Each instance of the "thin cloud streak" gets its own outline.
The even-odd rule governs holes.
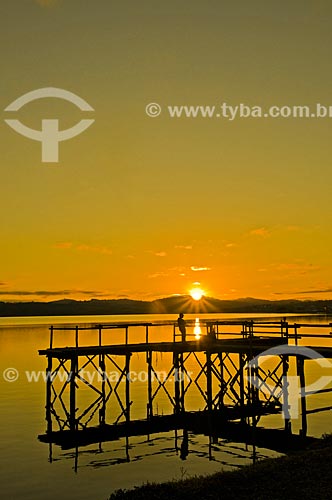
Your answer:
[[[154,273],[149,275],[148,278],[151,279],[162,277],[166,277],[170,275],[169,274],[165,272],[156,272]]]
[[[255,236],[266,238],[266,237],[270,236],[270,231],[265,227],[262,227],[258,228],[251,230],[249,234]]]
[[[290,292],[274,292],[274,295],[300,295],[321,294],[330,293],[332,292],[332,288],[328,288],[326,289],[306,290],[302,291]]]
[[[159,251],[161,252],[155,252],[154,255],[158,257],[166,257],[167,255],[167,253],[163,251]]]
[[[0,296],[61,296],[76,295],[99,296],[107,296],[104,292],[93,291],[89,290],[65,290],[53,291],[39,290],[35,291],[19,290],[10,290],[8,291],[0,291]]]

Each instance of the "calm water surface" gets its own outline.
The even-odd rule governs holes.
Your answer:
[[[3,498],[32,499],[104,499],[115,489],[132,487],[148,481],[164,481],[239,467],[250,462],[252,450],[244,445],[219,440],[219,444],[214,445],[212,462],[208,460],[208,440],[206,436],[189,435],[189,454],[186,461],[181,460],[174,447],[174,433],[170,432],[152,436],[150,442],[144,437],[129,438],[129,447],[127,451],[123,440],[80,448],[77,459],[75,450],[63,451],[54,445],[52,451],[53,461],[49,462],[49,445],[38,442],[38,434],[45,434],[45,382],[41,379],[36,382],[28,382],[25,372],[35,370],[45,371],[46,359],[38,355],[38,349],[47,348],[49,339],[48,326],[52,324],[86,324],[125,321],[155,321],[176,320],[176,315],[115,316],[24,318],[0,318],[0,348],[1,356],[0,379],[1,392],[0,407],[0,479]],[[309,422],[309,434],[319,437],[326,432],[332,432],[332,420],[330,412],[311,415]],[[140,387],[137,383],[132,418],[145,418],[145,398],[140,396]],[[172,340],[172,329],[164,327],[155,331],[150,340]],[[324,406],[329,404],[328,395],[314,395],[307,405]],[[7,368],[15,368],[20,373],[16,382],[5,382],[3,374]],[[70,333],[57,332],[55,344],[70,345],[73,339]],[[123,342],[122,332],[105,334],[104,343]],[[276,427],[282,427],[281,417],[265,417],[262,423]],[[96,342],[95,333],[87,333],[81,342],[86,345]],[[332,318],[316,317],[306,317],[305,322],[330,322]],[[167,412],[167,398],[160,397],[158,413]],[[193,392],[190,401],[191,409],[198,409],[199,404],[198,395]],[[132,364],[138,371],[143,365],[143,360],[136,354]],[[308,345],[332,344],[329,340],[320,341],[313,339],[304,343]],[[234,315],[203,315],[199,318],[235,318]],[[268,450],[259,450],[259,458],[278,455]],[[137,329],[137,336],[129,341],[142,342],[145,336]],[[167,361],[167,357],[159,356],[159,370]],[[313,361],[310,376],[318,376]],[[296,432],[299,422],[295,421],[292,428]],[[89,388],[81,392],[88,397]],[[195,319],[195,315],[187,315],[187,319]],[[77,472],[75,473],[75,460],[77,460]],[[247,315],[237,315],[236,317],[250,317]],[[127,452],[130,459],[127,463]],[[296,316],[296,321],[302,321]]]

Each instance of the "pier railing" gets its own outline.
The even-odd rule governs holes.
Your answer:
[[[286,339],[293,339],[296,346],[301,338],[319,338],[332,339],[332,323],[290,323],[283,319],[279,321],[241,320],[234,321],[216,320],[190,320],[186,321],[186,340],[201,340],[213,333],[214,338],[217,340],[240,337],[243,338],[257,337],[264,338],[268,337]],[[74,342],[70,347],[80,347],[80,337],[81,333],[89,331],[91,332],[95,331],[98,337],[95,345],[100,347],[104,345],[111,345],[104,342],[104,332],[112,330],[115,332],[121,332],[123,339],[123,344],[126,345],[137,343],[130,335],[130,329],[135,328],[137,333],[137,328],[144,329],[144,338],[145,344],[149,344],[151,340],[151,330],[163,327],[170,327],[170,337],[167,341],[182,342],[182,335],[178,328],[177,321],[160,321],[158,322],[136,322],[103,324],[63,326],[56,326],[52,325],[49,329],[50,331],[49,348],[53,349],[56,332],[74,332]],[[317,333],[317,329],[319,331],[325,333]],[[118,334],[115,340],[119,340]],[[310,330],[315,329],[314,333]]]

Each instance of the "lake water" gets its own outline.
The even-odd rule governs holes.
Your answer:
[[[77,455],[74,450],[64,451],[53,445],[51,463],[49,446],[39,441],[37,436],[46,432],[45,409],[45,383],[42,377],[37,381],[29,382],[25,372],[38,371],[45,372],[46,358],[38,355],[38,349],[48,348],[49,339],[48,325],[91,324],[130,321],[149,322],[175,320],[175,315],[134,316],[51,317],[35,318],[0,318],[0,342],[1,356],[0,379],[1,392],[0,407],[1,426],[0,435],[0,471],[1,491],[3,498],[28,499],[94,499],[107,499],[109,494],[117,488],[130,488],[148,481],[155,482],[184,478],[197,474],[206,474],[241,466],[251,461],[252,450],[244,445],[221,440],[213,446],[213,460],[209,460],[208,437],[189,434],[189,455],[183,462],[175,449],[173,431],[153,436],[148,441],[146,437],[131,437],[126,445],[125,439],[80,448]],[[309,416],[309,434],[319,437],[324,433],[332,432],[331,411]],[[140,394],[140,384],[133,384],[135,404],[132,410],[132,418],[145,418],[145,400]],[[158,341],[172,340],[172,327],[165,327],[155,330],[155,337],[150,339]],[[74,341],[71,333],[56,332],[55,345],[69,345]],[[105,333],[104,343],[122,343],[123,333],[112,331]],[[329,394],[313,395],[314,402],[308,402],[316,407],[327,406],[329,402]],[[266,425],[283,427],[281,416],[270,416],[261,421]],[[306,339],[305,345],[332,345],[332,339]],[[200,319],[251,317],[249,315],[201,315]],[[82,339],[82,343],[87,345],[96,343],[96,334],[89,332]],[[13,372],[5,372],[9,368],[14,368],[19,374],[18,380],[10,382],[4,380],[4,373],[13,378]],[[158,404],[158,413],[167,412],[167,398],[164,394]],[[307,316],[305,322],[330,322],[332,318]],[[197,409],[199,395],[193,392],[189,402],[190,409]],[[143,360],[141,355],[134,355],[133,366],[138,371],[142,367]],[[278,456],[273,451],[259,449],[258,457]],[[130,342],[142,342],[145,336],[137,330]],[[162,369],[167,360],[167,356],[159,356],[157,368]],[[91,390],[85,387],[81,392],[84,400]],[[293,432],[299,429],[299,421],[293,421]],[[313,360],[310,377],[317,375]],[[301,318],[287,315],[287,319],[300,322]],[[195,315],[187,315],[187,319],[195,319]]]

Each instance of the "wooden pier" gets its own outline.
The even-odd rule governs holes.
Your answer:
[[[47,349],[39,350],[39,354],[47,357],[46,384],[46,434],[38,437],[41,441],[60,445],[64,449],[117,439],[122,436],[151,434],[168,430],[184,429],[209,435],[210,444],[215,436],[231,435],[252,440],[253,434],[257,442],[273,449],[299,447],[299,440],[307,437],[307,415],[314,412],[332,410],[332,405],[308,411],[306,405],[305,374],[306,358],[295,351],[273,356],[266,369],[259,361],[266,351],[277,346],[297,345],[307,338],[329,339],[332,346],[331,324],[290,324],[286,320],[276,321],[208,321],[200,323],[200,334],[188,334],[186,343],[182,341],[175,323],[126,323],[50,328],[50,343]],[[291,416],[287,411],[287,379],[291,357],[296,357],[296,367],[301,387],[301,425],[300,436],[292,436]],[[258,428],[258,423],[263,415],[281,414],[283,408],[284,414],[284,430],[275,432]],[[132,369],[133,358],[144,356],[144,380],[140,380],[140,394],[133,395],[134,382]],[[332,347],[323,345],[313,348],[319,357],[332,358]],[[171,332],[169,341],[161,342],[151,341],[151,337],[158,336],[158,331],[166,329]],[[96,342],[92,345],[84,345],[80,340],[83,334],[96,335]],[[168,405],[168,412],[160,414],[157,399],[161,397]],[[63,336],[67,343],[69,334],[73,336],[71,346],[54,346]],[[196,392],[197,408],[188,408],[193,387]],[[158,365],[161,356],[168,356],[164,363],[166,369],[161,377]],[[85,397],[89,390],[93,396],[89,401],[78,402],[82,387]],[[144,342],[135,343],[136,338],[143,335]],[[113,341],[104,342],[106,335],[111,335]],[[332,392],[331,386],[318,392]],[[140,415],[135,409],[135,403],[140,409]]]

